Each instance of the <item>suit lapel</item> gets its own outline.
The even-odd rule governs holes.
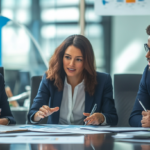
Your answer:
[[[150,96],[150,71],[148,70],[147,69],[148,74],[147,72],[147,81],[148,85],[147,83],[148,87],[148,92]]]
[[[85,113],[90,113],[94,104],[94,96],[90,96],[88,92],[85,92]]]
[[[51,121],[55,124],[58,124],[59,120],[60,108],[62,99],[63,91],[61,91],[55,90],[53,100],[53,105],[52,103],[53,109],[55,107],[59,107],[59,111],[56,112],[52,114],[52,120],[54,121]]]

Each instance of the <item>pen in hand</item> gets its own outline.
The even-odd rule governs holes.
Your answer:
[[[93,113],[94,115],[94,111],[95,112],[97,108],[97,104],[95,104],[90,114],[90,117]],[[85,126],[87,123],[88,122],[85,122]]]
[[[140,104],[144,110],[145,111],[147,112],[146,108],[144,106],[140,100],[138,98],[138,100]]]

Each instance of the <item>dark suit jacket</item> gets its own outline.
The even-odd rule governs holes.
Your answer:
[[[9,125],[10,124],[16,124],[16,122],[13,117],[10,110],[9,104],[7,100],[7,97],[5,91],[4,79],[2,75],[0,73],[0,108],[2,109],[1,113],[0,118],[8,118],[10,121]]]
[[[141,127],[142,114],[141,114],[143,110],[142,106],[139,104],[138,99],[141,101],[146,108],[146,109],[150,110],[150,70],[149,72],[148,67],[147,65],[142,76],[140,83],[139,88],[135,102],[132,112],[130,116],[129,121],[130,126],[137,127]]]
[[[105,116],[108,124],[111,125],[116,125],[118,121],[118,117],[116,111],[113,98],[112,85],[111,79],[110,75],[103,73],[97,73],[97,80],[98,84],[97,84],[95,92],[93,96],[91,96],[87,93],[89,92],[85,92],[85,111],[86,113],[90,113],[95,103],[97,104],[97,107],[96,112],[102,112]],[[47,105],[49,101],[49,107],[52,108],[56,107],[56,106],[60,107],[63,93],[63,91],[58,91],[57,87],[54,86],[54,82],[46,79],[46,73],[43,77],[41,82],[39,88],[37,95],[34,100],[28,115],[28,117],[29,123],[31,118],[39,109],[39,108],[43,106],[43,105]],[[58,124],[59,120],[59,115],[60,111],[58,111],[52,114],[53,115],[48,116],[48,124]]]

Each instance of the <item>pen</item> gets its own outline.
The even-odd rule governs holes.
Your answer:
[[[139,102],[142,107],[143,107],[144,111],[148,112],[147,111],[146,109],[140,100],[138,99]]]
[[[93,113],[94,115],[94,111],[95,112],[97,108],[97,104],[95,104],[90,114],[90,117]],[[87,123],[88,122],[85,122],[85,126]]]

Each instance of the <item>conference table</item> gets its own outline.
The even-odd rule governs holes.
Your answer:
[[[116,141],[116,140],[111,136],[116,134],[111,133],[104,133],[102,134],[92,134],[84,135],[84,143],[82,144],[44,144],[38,143],[40,144],[21,143],[23,144],[0,144],[0,150],[150,150],[150,144],[142,143],[123,142]],[[73,136],[78,136],[76,135],[70,135]],[[66,137],[64,136],[63,136],[64,138]]]

